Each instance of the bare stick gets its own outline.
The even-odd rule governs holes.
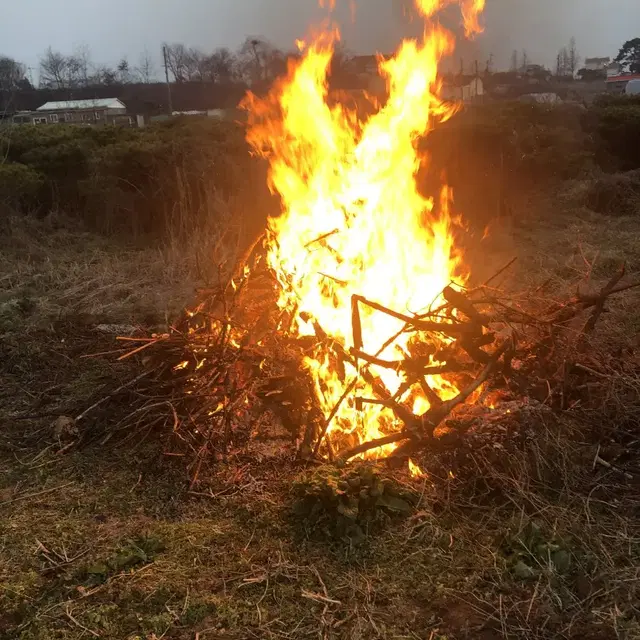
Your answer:
[[[452,337],[456,337],[460,335],[473,334],[477,332],[477,328],[472,325],[459,323],[441,323],[422,320],[394,311],[361,296],[354,296],[360,302],[376,310],[402,321],[420,331],[428,331],[442,333]]]
[[[345,451],[339,453],[338,457],[344,460],[348,460],[358,455],[374,449],[406,440],[410,438],[411,434],[405,431],[402,431],[374,440],[363,443]]]
[[[421,431],[427,430],[431,437],[435,428],[459,405],[463,403],[485,382],[496,368],[499,360],[506,351],[509,345],[509,341],[505,341],[495,352],[490,361],[476,379],[455,397],[442,403],[440,407],[435,407],[426,412],[419,420],[419,427]]]
[[[314,455],[317,455],[321,445],[327,433],[329,427],[333,419],[334,419],[343,403],[351,392],[354,390],[357,384],[357,378],[355,378],[346,388],[338,401],[333,408],[326,420],[316,444],[314,448]]]
[[[347,460],[362,453],[390,444],[412,439],[417,428],[428,434],[410,445],[412,449],[431,440],[435,429],[456,407],[467,400],[469,396],[485,382],[496,368],[500,358],[508,347],[508,340],[494,354],[491,361],[473,382],[454,398],[431,409],[420,418],[416,418],[413,428],[390,435],[383,438],[363,443],[339,454],[340,459]],[[393,453],[397,455],[397,451]]]
[[[146,371],[130,381],[122,385],[103,398],[92,405],[76,417],[74,421],[77,423],[88,415],[92,411],[119,393],[125,389],[130,387],[157,370],[159,367],[150,371]]]
[[[500,269],[493,275],[484,282],[480,287],[486,287],[503,273],[507,270],[517,261],[518,257],[516,256],[510,260],[507,264]]]
[[[321,235],[305,244],[303,248],[307,249],[314,244],[319,243],[328,238],[334,235],[339,233],[339,229],[336,228],[331,231]]]
[[[595,305],[591,315],[586,323],[582,332],[581,338],[589,334],[593,331],[600,316],[603,313],[606,300],[620,280],[625,276],[625,265],[623,264],[618,273],[616,273],[601,291],[599,298]]]
[[[476,323],[480,326],[489,326],[490,319],[486,317],[476,309],[463,293],[457,291],[448,285],[443,291],[444,298],[454,307],[461,311],[472,321]]]
[[[500,358],[509,346],[507,341],[494,354],[491,361],[473,382],[454,398],[442,403],[438,406],[431,409],[420,418],[415,418],[414,427],[427,432],[427,437],[423,437],[417,442],[422,443],[431,439],[435,429],[456,407],[462,403],[487,380],[496,367]],[[380,447],[410,439],[413,437],[412,430],[406,430],[374,440],[363,443],[340,453],[338,457],[344,460],[348,460],[358,455]]]
[[[419,382],[420,386],[430,405],[430,407],[437,407],[442,405],[443,401],[438,395],[434,389],[432,388],[424,377],[420,377]]]
[[[363,346],[362,325],[360,316],[357,296],[352,296],[351,302],[352,310],[352,327],[354,350],[361,350]]]

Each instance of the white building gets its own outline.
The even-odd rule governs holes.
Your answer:
[[[595,57],[593,58],[585,58],[584,68],[591,71],[605,71],[611,62],[611,57]]]
[[[133,122],[132,117],[128,115],[126,105],[116,98],[106,99],[73,100],[63,101],[51,101],[44,104],[32,112],[22,112],[15,115],[13,119],[15,123],[25,123],[42,125],[63,123],[91,125],[114,124],[131,126]]]

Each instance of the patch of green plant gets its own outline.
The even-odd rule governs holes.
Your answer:
[[[198,600],[190,603],[181,615],[180,620],[182,624],[189,626],[194,626],[216,612],[216,607],[214,603],[202,600]]]
[[[570,572],[573,562],[574,551],[569,541],[548,532],[538,523],[531,521],[523,529],[512,535],[506,536],[501,545],[501,550],[506,559],[509,570],[517,580],[526,580],[539,577],[541,572],[551,570],[558,575],[566,575]]]
[[[104,583],[111,576],[119,573],[128,571],[152,562],[158,554],[165,549],[164,543],[159,538],[143,536],[129,540],[112,555],[105,560],[99,560],[84,567],[81,571],[86,586],[93,586]]]
[[[415,496],[392,479],[383,476],[379,467],[369,464],[360,464],[343,468],[333,467],[323,467],[295,482],[293,489],[296,500],[293,511],[294,518],[302,522],[309,535],[345,540],[357,545],[363,542],[368,535],[384,526],[390,519],[406,516],[412,513],[415,501]]]

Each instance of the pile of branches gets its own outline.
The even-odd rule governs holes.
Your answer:
[[[640,282],[621,284],[625,271],[624,265],[599,292],[590,294],[578,293],[564,302],[536,298],[535,305],[522,303],[531,300],[530,296],[511,298],[490,286],[491,282],[512,265],[514,260],[481,286],[468,292],[447,286],[442,293],[446,302],[439,308],[414,317],[402,314],[359,296],[352,298],[353,348],[348,352],[356,362],[363,378],[371,384],[378,398],[372,401],[389,407],[402,425],[401,429],[384,437],[340,451],[338,457],[346,460],[386,445],[401,443],[393,452],[393,457],[407,457],[422,448],[432,447],[439,427],[463,405],[473,398],[480,399],[490,391],[502,390],[501,399],[532,399],[557,410],[567,409],[583,399],[585,385],[572,385],[573,375],[577,370],[599,376],[598,372],[580,362],[584,358],[589,335],[593,332],[610,296],[638,286]],[[360,308],[366,306],[404,322],[403,331],[415,332],[420,338],[417,344],[433,344],[427,337],[432,333],[447,338],[447,347],[395,361],[388,361],[363,351]],[[405,382],[393,397],[369,371],[369,364],[403,373]],[[430,404],[429,411],[417,416],[398,399],[414,384],[419,385]],[[445,400],[429,384],[428,380],[433,374],[454,380],[459,391],[455,397]],[[485,394],[477,395],[482,388]],[[586,320],[579,322],[586,313]]]
[[[197,310],[186,312],[167,334],[141,338],[122,338],[133,345],[120,358],[138,357],[144,371],[109,397],[133,391],[133,407],[117,428],[130,436],[168,426],[182,447],[178,455],[190,455],[194,481],[203,462],[246,449],[251,441],[277,422],[290,441],[292,453],[308,458],[329,458],[347,460],[389,444],[397,444],[393,457],[405,457],[424,447],[433,446],[441,426],[465,406],[498,389],[504,399],[533,399],[560,411],[579,401],[585,385],[572,384],[576,370],[599,375],[580,359],[610,296],[640,285],[640,281],[622,285],[624,267],[598,292],[587,294],[579,292],[565,302],[523,295],[511,297],[491,285],[515,261],[511,262],[478,288],[469,291],[449,285],[442,293],[444,304],[421,315],[404,314],[357,295],[352,298],[353,347],[349,348],[330,339],[317,323],[315,337],[298,339],[280,327],[287,324],[277,306],[277,286],[267,270],[254,262],[218,289],[209,291]],[[326,435],[342,403],[353,394],[360,381],[375,392],[374,398],[355,398],[356,406],[366,403],[382,404],[393,412],[400,428],[380,439],[345,446],[335,452]],[[303,357],[320,349],[329,349],[331,357],[352,364],[360,379],[345,385],[344,394],[329,415],[322,414],[311,378],[303,365]],[[376,353],[368,353],[363,346],[361,312],[364,307],[400,320],[403,329]],[[393,361],[380,358],[382,353],[403,331],[413,333],[407,357]],[[413,386],[418,385],[431,405],[426,413],[417,416],[402,399]],[[378,367],[402,372],[404,383],[396,393],[391,393],[375,372]],[[460,390],[454,398],[443,399],[428,381],[435,374],[451,381]]]

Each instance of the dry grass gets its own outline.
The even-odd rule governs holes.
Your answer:
[[[41,328],[54,320],[83,318],[103,324],[111,322],[142,324],[146,327],[165,324],[195,299],[196,287],[214,284],[220,275],[219,269],[229,268],[237,248],[238,232],[226,222],[221,228],[206,229],[182,243],[168,241],[156,248],[140,248],[119,244],[78,228],[76,222],[53,215],[43,221],[21,216],[2,220],[0,243],[0,319],[8,330],[14,321],[23,329],[27,326]]]
[[[602,362],[611,394],[599,413],[576,408],[561,417],[534,410],[512,430],[501,427],[468,447],[426,456],[418,461],[430,476],[413,481],[400,472],[383,471],[415,496],[412,516],[392,521],[362,543],[332,538],[291,516],[291,483],[304,472],[283,454],[259,460],[238,456],[219,465],[190,491],[184,465],[154,437],[125,450],[108,445],[80,450],[66,447],[75,436],[51,427],[56,415],[76,415],[105,387],[132,376],[128,366],[82,355],[114,349],[112,337],[97,334],[94,325],[107,322],[160,325],[190,299],[200,260],[187,253],[118,247],[52,222],[16,227],[3,239],[2,276],[3,341],[0,463],[0,638],[31,640],[105,638],[177,639],[250,638],[399,638],[461,639],[634,638],[640,636],[638,488],[638,383],[633,366],[622,378],[610,359]],[[637,273],[639,221],[632,218],[603,219],[581,210],[543,214],[538,210],[511,222],[509,231],[495,231],[470,260],[492,272],[516,253],[520,259],[511,275],[513,287],[544,283],[560,296],[578,274],[596,287],[626,259],[630,273]],[[595,337],[594,358],[634,344],[640,325],[636,293],[616,299]]]

